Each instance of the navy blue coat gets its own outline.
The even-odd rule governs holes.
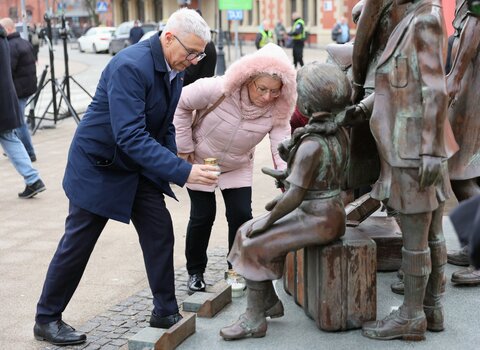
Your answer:
[[[0,24],[0,133],[18,128],[21,124],[21,122],[18,101],[11,73],[10,58],[10,52],[5,29]]]
[[[67,196],[73,204],[90,212],[126,223],[130,221],[131,212],[140,175],[147,177],[164,193],[175,198],[168,182],[183,186],[187,181],[192,165],[176,156],[175,131],[172,121],[182,88],[183,73],[178,74],[170,85],[169,76],[158,34],[147,40],[123,50],[113,58],[102,73],[95,95],[84,116],[78,126],[70,147],[63,185]]]

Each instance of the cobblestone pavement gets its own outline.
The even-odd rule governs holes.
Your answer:
[[[103,313],[95,317],[76,329],[87,334],[87,342],[77,346],[60,347],[51,345],[47,346],[42,350],[77,350],[81,349],[88,350],[124,350],[128,349],[128,339],[144,328],[148,326],[148,322],[152,308],[152,297],[150,289],[146,288],[117,304],[110,307]],[[226,250],[216,248],[208,251],[209,261],[205,275],[205,279],[207,286],[211,286],[221,280],[227,267],[226,260]],[[186,267],[182,267],[175,271],[176,295],[180,310],[183,301],[188,297],[186,284],[188,279]]]

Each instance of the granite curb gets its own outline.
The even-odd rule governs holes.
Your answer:
[[[43,350],[118,350],[124,350],[128,349],[128,339],[144,328],[148,326],[148,321],[152,308],[152,296],[150,288],[145,288],[124,300],[114,305],[110,306],[107,310],[91,319],[81,326],[77,327],[77,330],[87,333],[87,342],[83,344],[75,346],[56,346],[50,345],[43,348]],[[205,273],[205,279],[208,286],[212,286],[224,278],[224,272],[227,268],[226,259],[227,250],[216,248],[208,252],[209,260],[208,267]],[[180,267],[175,272],[176,297],[180,308],[183,301],[188,297],[186,284],[188,279],[186,267]]]

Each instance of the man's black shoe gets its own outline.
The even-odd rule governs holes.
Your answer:
[[[54,345],[73,345],[82,343],[86,341],[86,335],[80,332],[75,331],[75,329],[61,320],[58,320],[43,324],[36,322],[34,328],[34,335],[35,339],[39,340],[43,340],[48,342]]]
[[[43,183],[41,179],[39,179],[34,183],[30,185],[26,185],[25,189],[22,193],[18,193],[19,198],[25,199],[30,198],[43,191],[45,191],[46,188],[44,183]]]
[[[206,285],[204,280],[203,273],[197,273],[195,274],[189,275],[189,279],[187,283],[188,290],[188,294],[190,295],[196,292],[204,292],[206,288]]]
[[[150,319],[150,326],[156,328],[162,328],[167,329],[179,322],[183,317],[178,312],[174,314],[162,317],[157,315],[153,312],[152,313]]]
[[[36,162],[37,159],[35,154],[31,155],[29,155],[31,162]]]

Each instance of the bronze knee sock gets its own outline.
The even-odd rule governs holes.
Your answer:
[[[431,271],[431,265],[430,250],[428,249],[424,251],[413,251],[402,248],[402,268],[404,272],[404,301],[400,311],[401,316],[407,319],[413,319],[424,315],[423,304],[428,277]]]

